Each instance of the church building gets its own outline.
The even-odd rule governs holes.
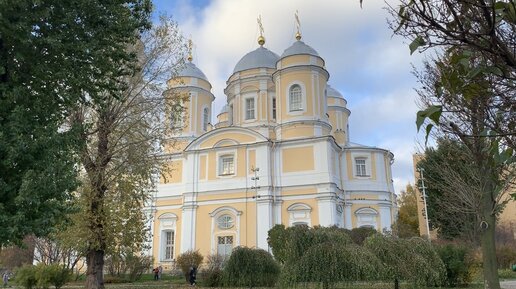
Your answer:
[[[236,246],[258,247],[268,251],[267,232],[275,225],[337,226],[343,228],[371,227],[379,231],[390,230],[397,214],[391,169],[393,154],[385,149],[351,143],[348,121],[350,113],[344,96],[328,84],[330,75],[325,66],[325,61],[316,50],[302,41],[298,30],[295,41],[279,55],[265,47],[265,38],[260,35],[257,48],[243,56],[236,64],[225,89],[226,104],[216,116],[217,122],[211,125],[213,96],[210,83],[205,75],[192,61],[191,55],[179,76],[168,81],[168,90],[187,94],[181,105],[185,108],[181,117],[175,117],[169,120],[178,130],[170,145],[166,146],[163,158],[170,170],[162,176],[153,202],[152,241],[152,253],[156,263],[167,269],[172,267],[178,255],[188,250],[197,250],[204,256],[212,254],[229,255]]]

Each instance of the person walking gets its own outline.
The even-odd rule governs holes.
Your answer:
[[[3,286],[5,289],[8,285],[9,275],[8,271],[5,271],[2,277],[3,282]]]
[[[161,280],[162,278],[163,268],[160,264],[158,267],[158,279]]]
[[[195,286],[196,284],[196,278],[197,268],[194,266],[193,265],[190,269],[189,274],[189,282],[191,286]]]
[[[154,280],[158,280],[159,276],[159,271],[158,267],[157,267],[153,269],[154,276]]]

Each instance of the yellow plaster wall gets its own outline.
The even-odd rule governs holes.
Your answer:
[[[225,112],[223,113],[222,113],[217,116],[218,118],[218,122],[222,122],[227,121],[229,120],[228,115],[228,114],[229,113]]]
[[[302,115],[305,116],[310,116],[314,115],[312,97],[312,85],[311,74],[310,69],[306,71],[301,71],[283,72],[281,76],[281,80],[278,93],[279,91],[279,95],[284,96],[279,98],[281,102],[281,112],[280,114],[283,120],[287,120],[293,117],[287,113],[289,113],[287,105],[288,97],[288,89],[292,83],[296,83],[301,82],[304,84],[305,102],[303,105],[305,110]]]
[[[202,155],[200,156],[199,175],[199,180],[206,180],[207,176],[207,155]]]
[[[302,171],[307,171],[315,169],[314,160],[314,151],[313,146],[305,146],[303,147],[286,148],[282,149],[282,170],[284,173]]]
[[[351,152],[347,151],[349,152],[346,152],[346,163],[348,179],[350,179],[350,180],[354,178],[353,173],[353,164],[351,156]]]
[[[257,141],[255,137],[250,135],[243,134],[237,133],[222,133],[224,134],[219,134],[212,136],[200,143],[200,148],[209,148],[213,147],[216,143],[224,139],[229,139],[237,141],[239,143],[250,143],[255,142]]]
[[[182,181],[182,176],[183,164],[182,160],[178,160],[176,161],[171,161],[165,166],[160,178],[160,182],[163,183],[181,183]]]
[[[256,168],[256,150],[253,149],[248,151],[248,165],[249,163],[248,170],[248,174],[252,174],[255,173],[251,170],[254,168]]]
[[[286,139],[303,138],[313,137],[314,135],[314,127],[312,126],[298,125],[293,125],[291,126],[283,127],[281,133],[282,139]]]
[[[294,55],[292,56],[291,56],[281,59],[281,66],[282,68],[293,65],[304,64],[309,64],[310,62],[310,56],[308,55]]]
[[[208,180],[216,180],[217,170],[216,164],[217,166],[216,157],[217,157],[215,152],[214,151],[210,151],[208,154]]]
[[[287,196],[302,195],[315,194],[317,191],[315,187],[312,187],[308,188],[294,188],[282,189],[281,194],[281,196]]]
[[[156,207],[165,206],[182,205],[182,196],[177,196],[179,197],[171,197],[164,199],[160,199],[156,201]]]
[[[246,149],[245,147],[241,147],[237,149],[237,161],[235,165],[236,175],[239,177],[243,177],[247,176],[246,162],[247,160]]]
[[[377,173],[376,164],[376,153],[372,153],[371,156],[370,161],[371,159],[371,178],[373,181],[376,180],[376,171]]]
[[[168,153],[173,153],[182,152],[190,142],[181,140],[182,141],[167,141],[165,144],[165,152]]]

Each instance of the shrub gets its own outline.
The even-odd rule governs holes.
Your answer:
[[[384,276],[385,280],[392,280],[396,285],[401,280],[409,281],[415,285],[428,285],[432,286],[441,284],[445,272],[444,265],[428,241],[418,238],[413,238],[409,240],[385,236],[378,234],[374,234],[367,238],[363,245],[379,258],[381,262],[385,265]]]
[[[188,282],[189,276],[189,271],[191,267],[195,267],[198,268],[200,264],[201,264],[203,260],[203,256],[198,251],[194,251],[190,250],[180,254],[177,258],[177,264],[180,268],[187,282]]]
[[[449,243],[447,244],[435,245],[435,246],[440,257],[444,263],[446,270],[446,274],[445,283],[447,286],[454,287],[464,285],[468,285],[471,281],[471,270],[472,262],[470,257],[471,251],[465,244],[459,244]]]
[[[271,287],[275,285],[280,273],[280,268],[278,263],[273,258],[271,254],[261,249],[253,249],[245,247],[236,247],[233,251],[223,270],[223,283],[225,286],[240,287]]]
[[[334,284],[338,282],[374,280],[378,278],[383,270],[381,262],[370,252],[364,248],[353,244],[345,244],[329,242],[325,242],[313,246],[306,252],[298,262],[286,264],[285,269],[281,276],[282,285],[288,287],[295,287],[298,282],[315,282],[322,283],[324,288],[328,288],[330,284]]]
[[[356,244],[361,246],[365,240],[366,239],[377,232],[374,228],[366,227],[360,227],[358,228],[353,228],[349,233],[351,240]]]
[[[21,267],[16,271],[15,280],[16,283],[26,289],[31,289],[37,284],[36,275],[36,270],[35,266],[30,265],[26,265],[26,266]]]
[[[206,263],[203,272],[202,271],[203,277],[204,285],[208,287],[218,287],[222,285],[222,277],[224,265],[224,257],[220,255],[215,254],[213,255],[209,255],[206,259]]]
[[[129,282],[133,282],[139,280],[144,272],[149,268],[150,268],[153,262],[153,258],[149,256],[138,256],[131,254],[125,257],[126,268],[128,273],[127,278]]]
[[[496,251],[498,263],[500,269],[511,269],[511,265],[516,264],[516,246],[513,244],[503,244],[505,245],[501,245],[497,246]]]

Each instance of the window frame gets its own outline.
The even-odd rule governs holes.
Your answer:
[[[293,112],[304,111],[304,105],[303,97],[304,93],[303,92],[303,88],[297,83],[295,83],[290,86],[288,90],[288,94],[289,112]],[[299,91],[295,91],[296,95],[293,94],[293,90],[297,88],[299,88]],[[294,106],[293,96],[297,97],[295,98],[296,102],[294,103],[298,106]]]
[[[227,177],[231,177],[236,176],[237,172],[237,156],[236,151],[231,150],[233,151],[226,151],[218,152],[217,155],[217,177],[222,178]],[[232,167],[232,172],[224,173],[224,159],[229,158],[230,156],[233,160],[232,164],[233,168]]]
[[[175,231],[173,230],[165,230],[161,233],[165,235],[162,246],[163,253],[162,256],[162,260],[166,261],[173,260],[174,258],[175,237]],[[169,236],[170,234],[170,238],[169,240]],[[168,254],[169,256],[166,255]]]
[[[360,177],[370,177],[370,174],[368,174],[367,157],[356,157],[354,158],[355,172],[355,176]],[[359,163],[360,160],[360,165]]]
[[[202,121],[202,129],[205,133],[208,129],[208,126],[210,122],[210,111],[208,107],[206,106],[204,106],[202,112],[203,113],[202,116],[203,120]]]
[[[277,119],[277,106],[276,97],[273,97],[272,100],[272,119],[275,120]]]
[[[234,217],[227,213],[219,216],[218,216],[216,220],[217,226],[220,230],[227,230],[232,228],[235,226],[235,222]],[[221,221],[222,221],[228,224],[223,226],[222,227]],[[222,220],[222,218],[225,218],[225,220]]]

